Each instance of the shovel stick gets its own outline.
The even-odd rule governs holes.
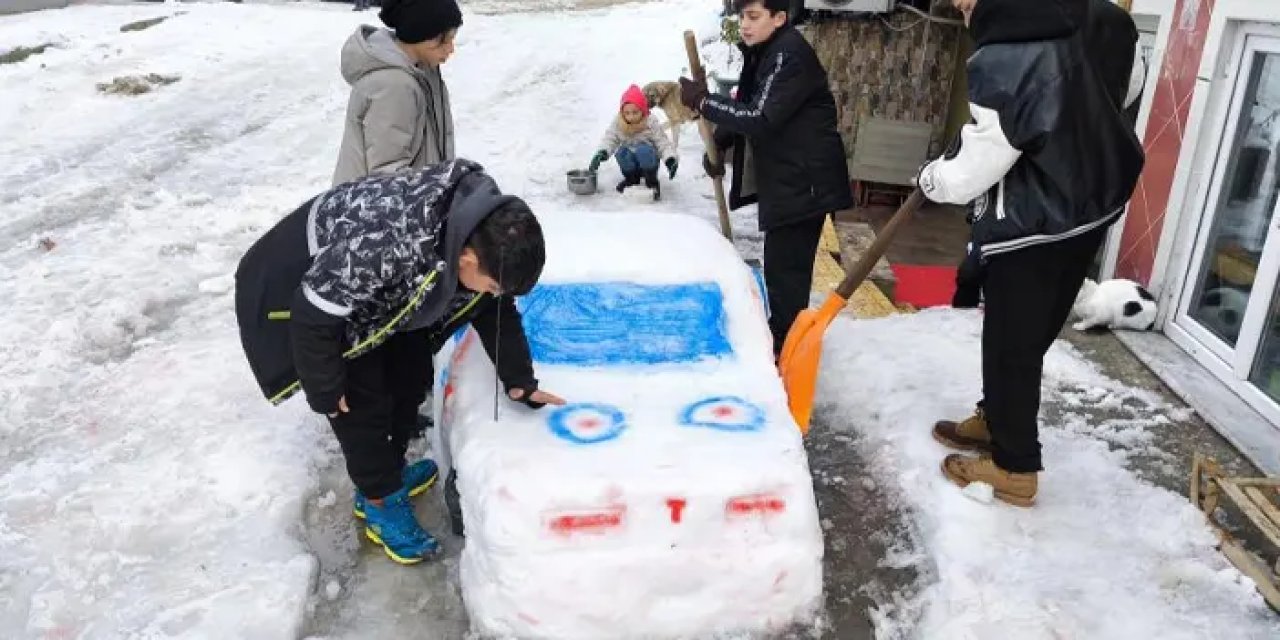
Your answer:
[[[723,176],[713,178],[713,186],[718,212],[720,226],[722,234],[729,240],[733,241],[733,234],[723,184]],[[684,32],[684,40],[691,74],[694,80],[705,82],[706,75],[701,63],[694,31],[688,30]],[[710,124],[705,117],[698,117],[698,128],[704,144],[707,156],[712,165],[720,165],[719,151],[716,147]]]

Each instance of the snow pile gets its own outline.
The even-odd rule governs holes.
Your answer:
[[[684,215],[547,215],[548,263],[541,285],[522,305],[543,388],[566,395],[570,405],[535,412],[503,400],[495,423],[493,370],[473,331],[441,357],[440,428],[459,478],[467,537],[460,563],[463,594],[474,626],[482,632],[533,638],[631,638],[706,637],[715,632],[776,630],[813,617],[821,598],[823,545],[805,452],[772,363],[769,335],[755,281],[731,246],[707,223]],[[630,350],[613,348],[615,337],[630,344]],[[593,315],[601,305],[609,308],[605,318]]]
[[[0,43],[52,42],[55,46],[18,64],[0,66],[0,289],[5,321],[0,337],[0,627],[5,637],[196,637],[281,638],[301,635],[317,563],[297,532],[305,503],[328,456],[320,445],[332,436],[300,403],[272,410],[256,389],[241,354],[232,311],[229,276],[244,248],[264,229],[324,185],[331,170],[345,95],[332,61],[303,43],[331,52],[355,24],[348,14],[226,4],[81,7],[0,18]],[[185,81],[127,100],[98,94],[94,83],[149,72],[181,75]],[[121,33],[121,24],[186,11],[146,31]],[[323,73],[299,73],[324,58]]]
[[[1037,507],[1027,511],[987,501],[979,489],[967,495],[944,478],[938,468],[947,451],[932,439],[929,428],[939,418],[961,418],[969,413],[980,391],[980,315],[946,310],[876,321],[838,320],[828,332],[818,406],[834,426],[857,431],[889,485],[895,486],[916,516],[937,581],[925,591],[918,606],[883,613],[880,630],[884,637],[1053,639],[1060,638],[1276,638],[1280,628],[1251,585],[1214,550],[1214,537],[1186,498],[1145,483],[1125,468],[1126,454],[1107,445],[1122,431],[1141,443],[1141,430],[1158,427],[1169,409],[1153,396],[1107,379],[1061,342],[1050,353],[1045,366],[1045,397],[1061,404],[1126,403],[1150,418],[1099,436],[1070,416],[1067,428],[1042,428],[1046,472],[1041,475]],[[911,619],[912,609],[923,609],[923,619]]]
[[[0,47],[52,45],[19,63],[0,65],[0,296],[5,310],[0,349],[0,628],[15,636],[88,637],[179,635],[210,637],[298,637],[310,603],[324,603],[333,590],[314,583],[317,557],[361,558],[350,547],[310,550],[300,523],[308,504],[320,504],[336,531],[350,528],[348,483],[337,485],[338,495],[316,501],[318,478],[340,463],[329,429],[298,400],[274,410],[261,398],[243,361],[232,313],[229,278],[242,251],[281,216],[327,186],[337,152],[348,88],[337,71],[340,45],[360,23],[377,23],[375,12],[353,13],[349,5],[324,3],[245,4],[184,2],[72,8],[0,17]],[[645,194],[621,198],[609,190],[616,168],[604,167],[601,195],[582,199],[565,191],[564,171],[585,165],[628,83],[674,78],[685,65],[681,31],[715,32],[715,3],[684,0],[579,12],[568,27],[563,15],[468,16],[454,58],[445,69],[455,107],[459,152],[486,165],[504,188],[527,197],[536,210],[611,208],[653,212]],[[664,184],[663,207],[714,220],[715,209],[698,170],[700,140],[687,132],[681,139],[684,165],[675,181]],[[349,618],[366,630],[375,613],[394,610],[407,573],[387,565],[385,580],[340,584],[335,606],[361,603]],[[95,85],[117,77],[152,73],[183,78],[161,90],[124,99],[100,95]],[[387,623],[386,635],[422,629],[422,620],[408,614]],[[744,238],[756,237],[750,211],[734,215]],[[120,32],[124,24],[164,16],[168,19],[142,31]]]

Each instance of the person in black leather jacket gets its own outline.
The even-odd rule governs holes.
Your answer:
[[[1129,36],[1089,37],[1100,32],[1093,23],[1117,20],[1114,13],[1094,15],[1087,0],[952,0],[964,14],[977,48],[967,67],[972,122],[964,127],[958,142],[944,156],[922,167],[917,181],[925,196],[934,202],[972,205],[972,249],[980,256],[985,307],[983,335],[983,398],[976,415],[960,423],[941,421],[933,428],[936,439],[955,448],[990,452],[979,458],[949,455],[942,468],[947,477],[962,486],[978,480],[993,486],[997,498],[1021,506],[1033,505],[1042,464],[1037,422],[1043,357],[1058,334],[1109,226],[1121,215],[1143,167],[1144,155],[1130,121],[1121,111],[1130,73],[1103,73],[1104,67],[1132,68],[1134,45]],[[1106,32],[1137,34],[1123,25]]]
[[[764,273],[770,308],[769,322],[777,354],[797,314],[808,306],[814,260],[826,215],[852,206],[852,195],[843,144],[837,129],[837,111],[826,72],[812,47],[788,21],[789,0],[744,0],[737,3],[743,40],[744,65],[736,99],[708,94],[705,83],[682,78],[681,102],[716,125],[716,144],[722,153],[732,149],[733,175],[728,204],[735,209],[757,202],[759,229],[764,232]],[[724,165],[712,166],[704,156],[704,167],[713,178],[724,175]]]

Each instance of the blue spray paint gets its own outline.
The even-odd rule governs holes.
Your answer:
[[[616,407],[599,403],[581,403],[567,405],[556,409],[548,416],[547,423],[552,433],[563,440],[580,445],[595,444],[615,439],[627,428],[624,414]]]
[[[687,426],[704,427],[723,431],[738,432],[748,432],[759,431],[764,425],[764,411],[756,405],[744,399],[734,396],[723,396],[709,398],[695,403],[687,407],[680,416],[680,424]],[[727,412],[724,416],[714,415],[718,409]]]
[[[761,262],[758,260],[751,259],[746,261],[754,279],[765,314],[766,318],[770,315],[768,293]]]
[[[542,284],[519,300],[532,355],[537,363],[586,367],[696,362],[705,359],[729,356],[734,352],[727,337],[727,321],[720,289],[716,283],[697,283],[666,285],[641,285],[632,283]]]

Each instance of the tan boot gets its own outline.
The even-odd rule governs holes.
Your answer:
[[[959,423],[951,421],[940,421],[935,424],[933,430],[934,438],[944,446],[963,451],[974,451],[989,452],[991,448],[991,438],[983,410],[979,407],[972,416]]]
[[[1021,507],[1033,507],[1038,487],[1038,474],[1008,472],[997,467],[991,457],[986,455],[975,458],[956,454],[945,457],[942,466],[943,474],[950,480],[963,488],[974,482],[983,482],[993,487],[995,497],[1007,503]]]

